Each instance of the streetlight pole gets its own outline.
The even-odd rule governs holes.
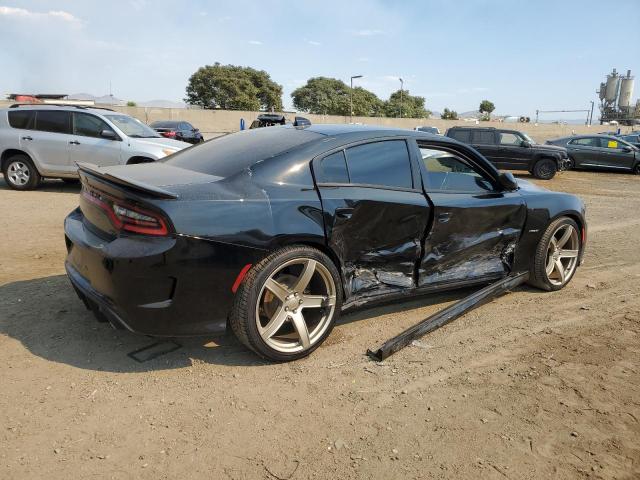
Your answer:
[[[350,76],[350,123],[353,123],[353,80],[356,79],[364,77],[361,75]]]
[[[404,79],[400,78],[399,79],[401,85],[400,94],[400,118],[402,118],[403,114],[402,115],[403,101],[403,80]]]

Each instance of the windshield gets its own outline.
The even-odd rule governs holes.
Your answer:
[[[531,144],[536,144],[535,140],[534,140],[529,136],[525,133],[521,132],[521,134],[525,139],[527,141]]]
[[[121,115],[104,115],[113,123],[126,135],[133,138],[156,138],[161,136],[152,129],[139,120],[127,115],[119,114]]]

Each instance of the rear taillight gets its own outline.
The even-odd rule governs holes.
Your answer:
[[[161,236],[165,236],[169,234],[168,222],[163,216],[155,212],[122,202],[102,193],[88,190],[83,188],[82,193],[83,198],[90,202],[104,211],[113,226],[118,230],[148,235]]]
[[[172,138],[176,136],[176,132],[174,131],[165,131],[167,132],[162,132],[162,135],[169,138]]]

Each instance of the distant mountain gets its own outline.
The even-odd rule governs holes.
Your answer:
[[[176,109],[188,108],[184,102],[178,102],[169,100],[157,99],[156,100],[152,100],[144,102],[136,102],[138,106],[144,107],[159,108],[178,108]]]

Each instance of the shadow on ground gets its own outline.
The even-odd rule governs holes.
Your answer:
[[[80,183],[66,183],[61,180],[55,179],[45,179],[40,184],[35,191],[39,191],[51,193],[80,193]],[[0,173],[0,190],[12,190],[7,184],[4,176]]]
[[[38,279],[10,283],[0,286],[0,333],[18,341],[33,354],[44,359],[90,370],[118,372],[136,372],[182,368],[190,366],[194,360],[215,364],[234,366],[258,366],[267,364],[239,343],[232,334],[211,338],[198,337],[177,339],[183,348],[140,364],[126,355],[131,352],[156,342],[158,340],[124,331],[114,330],[108,323],[99,323],[78,298],[64,274]],[[374,317],[457,300],[469,294],[471,290],[461,290],[447,293],[420,297],[409,300],[358,310],[341,318],[336,329],[345,324],[370,319]]]

